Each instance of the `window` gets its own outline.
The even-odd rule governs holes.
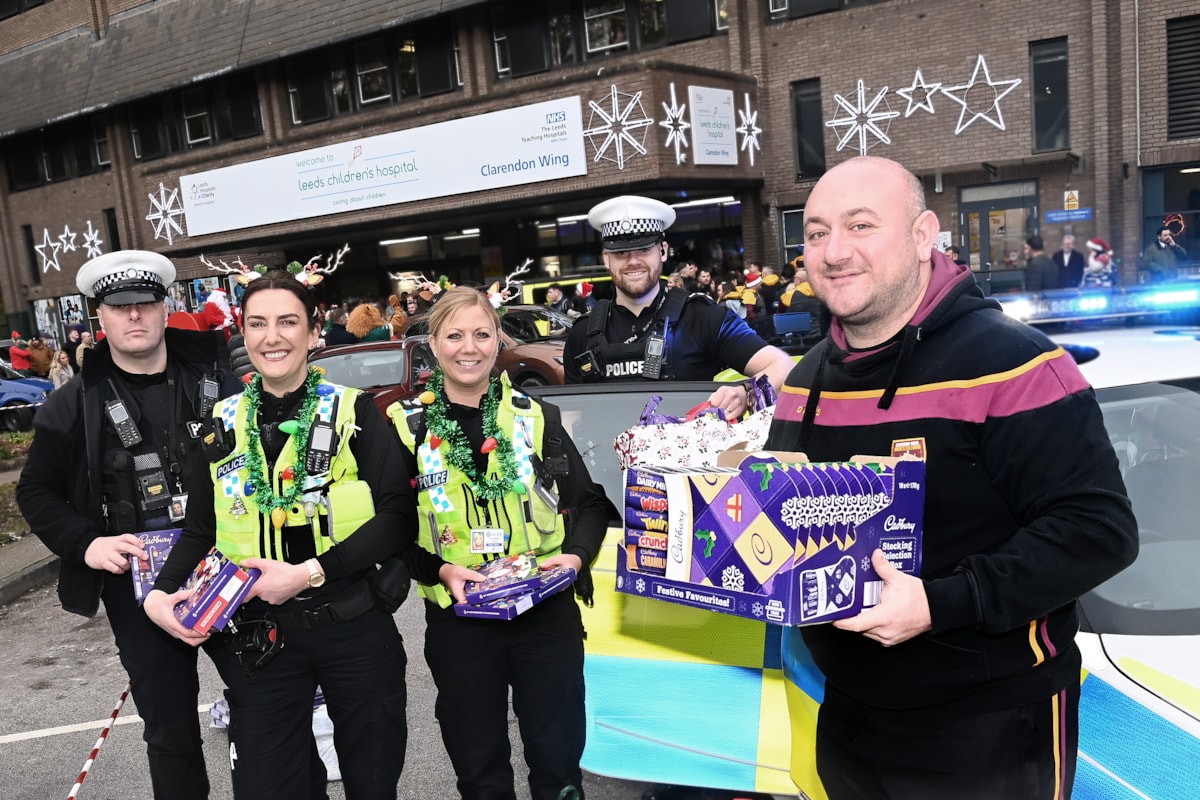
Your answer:
[[[29,269],[29,281],[31,285],[36,286],[40,285],[42,272],[31,225],[23,225],[21,229],[27,255],[27,262]]]
[[[1068,149],[1070,145],[1070,128],[1067,38],[1054,39],[1030,43],[1033,152],[1043,152]]]
[[[555,66],[574,64],[577,60],[577,54],[575,45],[576,39],[574,24],[568,0],[550,0],[548,8],[549,12],[549,29],[551,62]]]
[[[768,14],[772,19],[791,18],[799,18],[839,10],[842,6],[842,0],[768,0]],[[851,0],[847,0],[847,4],[863,5],[869,2],[877,2],[880,0],[868,0],[864,2],[851,3]]]
[[[627,20],[624,0],[585,0],[583,13],[587,52],[590,54],[628,48]]]
[[[1167,21],[1167,92],[1168,140],[1175,140],[1200,136],[1200,15],[1174,19]]]
[[[221,142],[253,137],[261,134],[257,84],[252,70],[240,73],[175,92],[157,96],[133,104],[129,110],[130,132],[134,157],[140,160],[152,160],[193,148]],[[102,148],[106,159],[108,147],[105,137]],[[101,153],[101,140],[96,141],[97,154]]]
[[[493,8],[493,47],[497,76],[507,76],[511,72],[505,12],[505,8],[497,6]]]
[[[825,129],[821,105],[821,91],[819,78],[795,82],[791,85],[792,103],[796,145],[796,180],[815,180],[825,173],[826,167],[824,140]]]
[[[11,191],[18,191],[95,173],[101,168],[109,166],[107,140],[104,125],[98,118],[74,120],[29,133],[7,138],[2,142]]]
[[[397,79],[401,98],[418,96],[418,91],[416,45],[414,39],[405,39],[400,42],[397,53]],[[455,71],[457,76],[457,50],[455,50]]]
[[[665,44],[667,40],[667,4],[662,0],[641,0],[639,7],[639,22],[640,44],[645,47],[650,47]]]
[[[105,208],[102,212],[108,237],[109,253],[123,249],[120,242],[119,231],[115,208]]]
[[[387,101],[392,99],[388,65],[384,52],[384,41],[380,38],[357,44],[354,48],[355,64],[359,103],[363,106],[382,101]]]
[[[799,248],[804,243],[803,228],[803,209],[787,210],[781,212],[782,220],[783,254],[783,262],[790,262],[800,253]]]
[[[4,19],[24,12],[43,4],[46,0],[0,0],[0,19]]]
[[[724,31],[729,29],[727,4],[727,0],[713,0],[715,20],[715,29]]]

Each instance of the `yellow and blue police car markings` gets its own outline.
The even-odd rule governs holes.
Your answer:
[[[1073,799],[1078,800],[1192,800],[1200,796],[1200,780],[1196,773],[1196,765],[1200,763],[1200,739],[1183,730],[1094,675],[1090,675],[1084,681],[1081,692],[1079,757]]]

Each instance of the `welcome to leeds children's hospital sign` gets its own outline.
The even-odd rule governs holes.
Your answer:
[[[321,147],[185,176],[180,180],[189,236],[194,236],[450,195],[587,174],[580,97],[574,96]]]

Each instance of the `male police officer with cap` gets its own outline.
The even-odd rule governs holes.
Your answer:
[[[794,365],[785,352],[767,344],[732,312],[702,294],[690,295],[683,289],[668,290],[661,278],[667,254],[664,233],[675,220],[675,209],[657,200],[635,196],[620,196],[598,204],[589,211],[588,222],[601,233],[604,260],[616,289],[616,301],[599,301],[588,317],[580,320],[569,332],[564,354],[565,381],[569,383],[669,378],[679,380],[711,380],[716,373],[730,366],[750,377],[765,373],[778,389]],[[740,416],[746,408],[747,394],[743,385],[722,386],[709,399],[711,406],[723,408],[730,419]]]
[[[50,397],[35,419],[35,436],[17,488],[17,501],[33,532],[61,559],[58,593],[65,610],[94,617],[102,599],[143,723],[155,800],[207,798],[209,788],[197,713],[198,678],[196,649],[172,638],[150,621],[136,602],[130,570],[132,557],[147,565],[150,552],[136,534],[179,527],[189,485],[209,479],[205,462],[198,454],[201,429],[217,400],[238,390],[238,384],[228,373],[228,352],[221,334],[167,330],[166,286],[175,279],[175,267],[165,256],[145,251],[117,251],[89,260],[76,276],[78,291],[97,300],[97,313],[106,338],[91,351],[79,374]]]

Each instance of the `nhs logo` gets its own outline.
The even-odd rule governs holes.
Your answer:
[[[567,117],[565,111],[558,111],[546,114],[546,124],[551,124],[565,122]]]

